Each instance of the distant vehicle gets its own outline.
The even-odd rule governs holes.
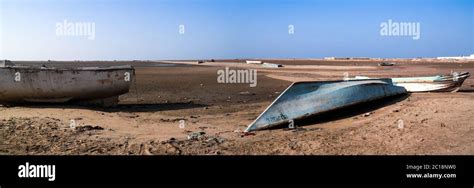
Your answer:
[[[377,65],[382,66],[392,66],[396,64],[392,62],[391,62],[381,62]]]

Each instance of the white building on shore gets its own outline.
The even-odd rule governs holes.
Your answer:
[[[442,60],[474,60],[474,54],[469,55],[471,56],[459,56],[443,57],[437,57],[437,59]]]

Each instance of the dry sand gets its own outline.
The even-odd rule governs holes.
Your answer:
[[[419,93],[377,101],[316,116],[303,122],[296,122],[298,129],[290,130],[284,128],[245,134],[241,132],[293,81],[312,80],[341,80],[346,72],[351,76],[361,75],[375,77],[424,76],[455,71],[468,71],[474,74],[474,62],[452,63],[444,62],[400,62],[394,67],[378,67],[376,62],[364,61],[360,62],[354,61],[339,62],[304,60],[268,60],[272,62],[284,64],[283,68],[274,69],[228,61],[210,62],[197,65],[193,62],[166,62],[174,64],[164,64],[157,62],[74,62],[74,66],[101,66],[123,64],[131,64],[136,66],[136,83],[128,94],[121,96],[121,105],[111,108],[99,108],[68,105],[17,106],[11,107],[0,106],[0,154],[28,154],[53,155],[76,154],[80,155],[99,154],[111,155],[118,154],[164,154],[181,155],[185,154],[218,155],[315,154],[319,155],[398,154],[474,154],[474,79],[469,78],[458,93]],[[227,66],[236,69],[258,69],[258,87],[251,87],[247,84],[217,84],[217,71]],[[51,64],[64,66],[64,62],[19,62],[25,64]],[[188,135],[199,132],[206,133],[197,138],[188,140]],[[69,127],[72,119],[76,124],[76,128]]]

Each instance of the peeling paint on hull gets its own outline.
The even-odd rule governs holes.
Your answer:
[[[0,67],[0,103],[5,104],[26,103],[31,102],[54,103],[59,103],[73,101],[88,101],[102,99],[115,98],[122,94],[127,93],[134,78],[134,68],[130,66],[119,66],[103,68],[91,67],[66,69],[48,68],[13,66]]]
[[[286,123],[292,120],[302,119],[310,116],[329,111],[334,110],[353,105],[383,98],[407,93],[404,87],[393,86],[390,79],[368,79],[366,80],[342,81],[310,82],[296,82],[289,86],[255,121],[250,124],[246,130],[247,132],[265,129]]]

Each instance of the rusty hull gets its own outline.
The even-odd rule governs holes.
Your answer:
[[[119,95],[127,93],[134,78],[134,67],[128,66],[115,66],[103,68],[91,67],[76,68],[64,69],[39,67],[17,66],[10,66],[0,67],[0,103],[5,104],[27,103],[31,102],[58,103],[73,101],[89,101],[105,99],[118,98]],[[130,80],[126,81],[125,78],[129,75]]]

